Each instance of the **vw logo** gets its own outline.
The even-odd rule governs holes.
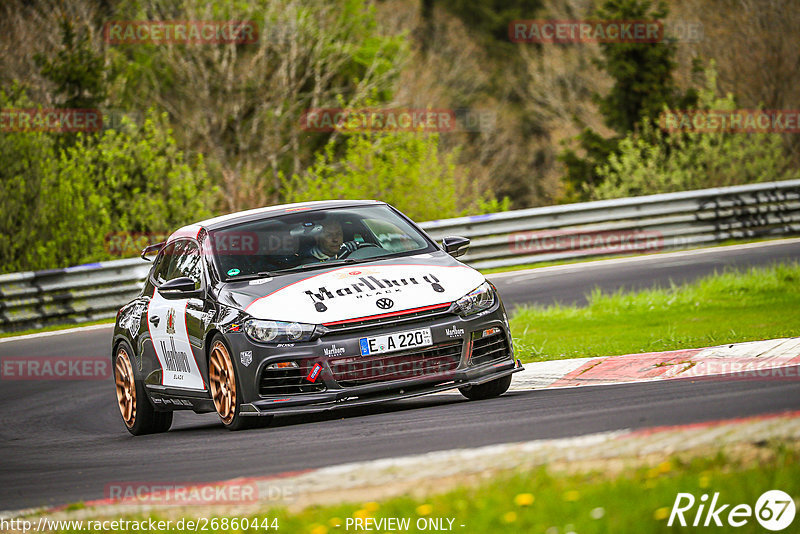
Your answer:
[[[382,298],[378,300],[376,304],[378,308],[386,310],[391,308],[394,304],[392,300],[387,298]]]

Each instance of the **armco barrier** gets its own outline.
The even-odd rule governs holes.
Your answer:
[[[439,242],[446,235],[459,235],[472,239],[470,251],[461,259],[474,267],[486,269],[547,261],[678,249],[735,239],[800,234],[800,180],[794,180],[536,208],[426,222],[420,226]],[[138,293],[151,264],[134,258],[61,269],[0,275],[0,331],[12,331],[54,324],[85,322],[114,316],[119,307]]]

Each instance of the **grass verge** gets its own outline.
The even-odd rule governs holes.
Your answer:
[[[62,324],[52,325],[44,327],[10,332],[0,332],[0,339],[38,333],[66,330],[90,326],[105,324],[114,324],[115,320],[114,318],[108,318],[95,321],[71,324]]]
[[[517,355],[524,361],[538,361],[582,357],[603,356],[694,348],[729,343],[800,335],[800,264],[792,263],[739,271],[730,271],[704,278],[687,285],[629,293],[605,294],[596,289],[590,296],[586,307],[554,305],[518,308],[510,321]]]
[[[683,515],[691,526],[704,493],[710,497],[719,492],[718,505],[730,504],[720,518],[726,530],[727,513],[735,506],[743,503],[754,509],[760,495],[768,490],[780,489],[796,499],[800,491],[800,444],[796,441],[777,440],[754,445],[742,452],[720,449],[710,455],[678,455],[667,457],[659,464],[607,469],[602,464],[590,471],[556,470],[546,467],[515,473],[503,472],[485,482],[419,498],[407,496],[375,502],[310,507],[293,514],[283,508],[269,510],[247,519],[276,526],[283,532],[323,534],[355,532],[354,519],[381,521],[391,518],[408,521],[408,529],[393,529],[410,532],[429,531],[434,524],[446,530],[465,533],[539,532],[549,534],[569,533],[648,532],[701,531],[708,528],[681,528],[667,525],[671,509],[679,492],[690,493],[696,498],[696,505]],[[232,527],[220,517],[212,532],[260,532],[263,528],[241,528],[241,522]],[[751,516],[736,532],[764,532],[755,517]],[[384,525],[376,531],[394,530]]]

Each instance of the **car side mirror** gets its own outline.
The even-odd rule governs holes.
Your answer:
[[[165,298],[170,299],[176,299],[198,297],[202,295],[202,290],[195,289],[195,281],[188,277],[179,277],[168,281],[161,285],[158,289],[160,294]]]
[[[470,243],[470,239],[458,236],[448,236],[443,238],[442,243],[445,252],[446,252],[455,258],[463,255],[467,252]]]

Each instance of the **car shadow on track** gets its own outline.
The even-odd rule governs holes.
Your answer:
[[[276,416],[263,430],[282,428],[343,419],[350,419],[360,417],[394,413],[439,407],[470,402],[455,392],[451,395],[437,395],[421,398],[406,399],[379,404],[347,408],[341,408],[318,413]],[[221,422],[217,419],[215,414],[206,414],[199,416],[187,411],[187,416],[192,417],[191,420],[181,417],[180,425],[171,429],[169,433],[190,432],[198,432],[208,430],[225,430]],[[201,423],[199,417],[210,418]]]

